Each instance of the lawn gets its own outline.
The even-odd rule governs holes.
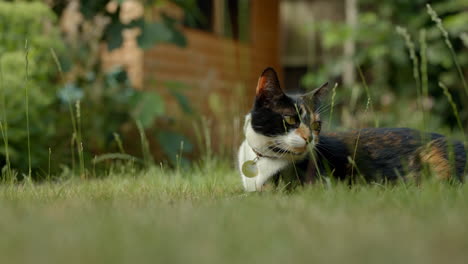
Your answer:
[[[113,14],[103,2],[123,3],[116,1],[0,1],[0,17],[2,34],[0,42],[0,263],[67,263],[342,263],[468,263],[468,184],[459,185],[425,180],[418,186],[401,182],[391,185],[357,183],[352,186],[330,180],[290,191],[270,187],[260,193],[243,193],[239,174],[230,161],[211,160],[203,157],[235,155],[231,148],[239,143],[244,104],[254,99],[245,97],[254,91],[256,82],[251,83],[250,72],[258,63],[257,44],[249,40],[233,53],[230,44],[222,55],[237,63],[222,63],[211,70],[197,63],[206,59],[197,55],[195,65],[208,74],[199,81],[186,79],[189,70],[170,66],[172,73],[151,72],[145,80],[144,89],[134,89],[127,67],[105,73],[101,53],[104,39],[112,47],[122,45],[122,30],[142,26],[136,43],[151,42],[180,45],[186,37],[179,30],[180,23],[169,16],[159,21],[146,21],[147,15],[128,24],[119,22],[120,7]],[[320,109],[326,130],[331,131],[369,127],[408,127],[441,133],[466,142],[468,88],[466,84],[468,36],[464,27],[468,12],[463,1],[435,1],[434,8],[419,1],[386,1],[363,4],[356,26],[341,20],[323,20],[327,12],[301,26],[301,34],[295,34],[307,41],[307,58],[316,58],[283,72],[283,79],[304,67],[308,73],[297,83],[300,88],[314,88],[325,81],[344,80],[345,71],[351,73],[346,64],[354,62],[356,82],[336,84]],[[61,32],[64,13],[76,9],[76,30]],[[153,168],[143,170],[127,165],[110,165],[124,160]],[[221,44],[231,42],[226,25],[223,34],[214,35]],[[143,1],[147,8],[162,10],[162,1]],[[338,52],[349,42],[355,42],[352,56]],[[173,169],[151,165],[153,161],[172,160]],[[46,3],[70,2],[70,8],[50,7]],[[182,156],[192,157],[190,168],[184,168]],[[240,25],[249,26],[249,18],[235,28],[249,34],[250,28],[240,30]],[[145,38],[153,29],[165,33]],[[180,51],[167,57],[177,62]],[[204,92],[203,102],[192,96]],[[172,1],[175,7],[181,3],[202,1]],[[195,55],[189,44],[185,53]],[[164,80],[165,75],[176,76],[173,80]],[[238,6],[235,12],[249,14]],[[17,172],[22,180],[12,181]],[[215,19],[230,24],[231,19]],[[314,34],[313,44],[311,39],[303,34]],[[71,8],[78,2],[83,8]]]
[[[426,182],[420,187],[401,184],[392,186],[372,185],[358,185],[351,188],[339,183],[312,186],[289,193],[271,190],[260,193],[246,194],[242,192],[237,172],[227,165],[207,163],[203,166],[179,172],[155,168],[145,172],[137,172],[130,169],[115,170],[101,179],[81,180],[64,176],[54,182],[34,183],[26,181],[19,184],[4,184],[0,186],[0,263],[234,263],[331,263],[466,263],[468,255],[468,187]]]

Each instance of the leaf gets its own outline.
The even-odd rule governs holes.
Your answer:
[[[176,29],[173,33],[172,37],[171,42],[176,45],[183,48],[187,47],[188,43],[188,42],[185,36],[181,31],[177,30]]]
[[[170,94],[174,97],[185,114],[193,114],[193,110],[189,101],[187,97],[183,94],[182,93],[175,90],[169,90]]]
[[[128,74],[123,68],[119,66],[120,67],[115,67],[110,70],[110,71],[106,73],[107,81],[111,83],[114,82],[120,84],[129,81]]]
[[[461,12],[461,13],[453,15],[447,16],[444,20],[444,24],[448,31],[454,35],[459,34],[465,31],[466,31],[466,26],[468,23],[468,13],[464,12]]]
[[[157,22],[151,23],[144,22],[142,26],[141,25],[142,33],[138,37],[137,41],[140,48],[144,49],[148,49],[152,47],[158,43],[169,42],[173,37],[172,32],[165,24]]]
[[[105,32],[104,34],[104,38],[106,41],[108,46],[108,50],[111,51],[117,48],[121,47],[121,46],[123,42],[122,32],[125,27],[124,25],[119,22],[114,22],[107,27]]]
[[[163,84],[168,88],[169,92],[177,101],[179,105],[184,112],[188,114],[192,114],[193,113],[193,109],[191,106],[190,102],[187,97],[183,94],[182,90],[187,90],[189,87],[186,83],[178,81],[167,81]]]
[[[180,31],[177,27],[177,20],[172,17],[168,15],[163,13],[162,16],[164,23],[169,29],[172,33],[172,36],[169,42],[170,42],[180,47],[186,47],[187,45],[187,40],[185,36],[182,31]]]
[[[135,94],[133,102],[135,106],[134,107],[132,112],[132,116],[135,120],[139,120],[142,124],[144,128],[148,128],[152,126],[156,118],[161,115],[165,113],[165,107],[163,99],[160,95],[154,92],[139,92]]]
[[[159,143],[163,151],[167,156],[173,164],[177,164],[177,156],[181,153],[188,153],[193,150],[193,146],[191,143],[184,135],[170,131],[161,131],[156,134]]]
[[[80,11],[86,19],[91,19],[103,10],[105,9],[105,7],[109,1],[110,0],[84,0],[80,1]]]

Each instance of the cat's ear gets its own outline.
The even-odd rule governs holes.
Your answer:
[[[329,89],[328,82],[326,82],[318,88],[314,89],[314,90],[303,95],[302,94],[302,98],[306,101],[315,105],[318,105],[323,99],[327,94]]]
[[[281,96],[284,94],[280,86],[280,85],[277,74],[274,69],[269,67],[264,70],[259,78],[256,90],[256,95],[257,97],[261,97],[272,98],[277,96]]]

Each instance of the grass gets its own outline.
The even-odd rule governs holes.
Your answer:
[[[8,123],[6,118],[5,97],[2,91],[2,121],[0,127],[6,155],[6,177],[0,187],[0,263],[240,263],[244,262],[263,263],[438,263],[442,262],[465,263],[468,255],[468,185],[453,185],[428,181],[419,186],[402,184],[393,185],[359,184],[352,187],[331,181],[298,189],[289,193],[271,188],[261,193],[244,193],[237,172],[231,164],[204,158],[202,164],[189,169],[180,167],[181,151],[178,156],[176,169],[167,169],[161,164],[156,166],[150,152],[147,137],[141,123],[137,122],[143,159],[140,160],[125,153],[119,134],[113,134],[120,153],[109,153],[93,157],[91,174],[85,163],[81,125],[80,103],[68,103],[71,126],[71,169],[58,176],[51,175],[52,149],[48,149],[47,181],[35,183],[31,177],[31,156],[28,136],[28,177],[18,183],[10,169],[8,149]],[[422,106],[422,99],[428,97],[427,49],[425,31],[420,32],[420,63],[411,37],[403,27],[400,32],[405,39],[413,65],[413,72],[423,115],[423,131],[427,128],[426,120],[431,117]],[[208,158],[214,156],[208,121],[202,118],[202,125],[194,125],[197,141]],[[443,34],[466,91],[467,86],[447,34],[435,12],[428,5],[428,12]],[[367,100],[364,113],[372,112],[375,126],[379,127],[379,117],[374,110],[374,102],[362,70],[357,66]],[[130,165],[112,167],[108,173],[102,173],[103,165],[111,162],[143,163],[145,171],[136,170]],[[25,100],[27,127],[29,133],[28,48],[26,44]],[[463,131],[457,108],[447,87],[439,83],[451,106],[459,128]],[[330,125],[332,120],[337,84],[334,85],[331,98]],[[50,50],[63,81],[63,72],[55,52]],[[75,170],[75,152],[79,160],[79,178]],[[3,76],[0,64],[0,85],[3,90]],[[348,161],[354,165],[354,157]]]
[[[28,176],[30,179],[32,175],[31,156],[30,132],[29,111],[29,84],[28,86],[29,78],[29,59],[28,61],[29,49],[28,41],[26,38],[25,45],[25,80],[24,84],[25,88],[25,104],[26,124],[27,138],[28,160]]]
[[[458,61],[456,53],[450,40],[448,32],[444,27],[442,21],[438,16],[436,12],[432,8],[430,4],[426,4],[427,11],[429,15],[430,15],[432,20],[443,35],[444,41],[450,52],[458,73],[461,80],[467,96],[468,94],[468,86],[465,79],[462,68],[461,67]]]
[[[27,182],[18,185],[8,184],[0,185],[0,263],[239,263],[247,261],[253,263],[295,263],[299,262],[318,263],[439,263],[449,259],[454,263],[464,263],[468,255],[468,185],[455,186],[428,183],[420,187],[401,185],[392,186],[362,185],[351,188],[340,184],[332,184],[327,187],[318,185],[287,194],[273,191],[250,194],[242,193],[238,173],[226,165],[211,165],[186,171],[179,175],[174,171],[153,168],[145,172],[137,173],[130,170],[114,170],[106,179],[82,180],[76,177],[38,184]]]
[[[0,77],[1,99],[1,106],[2,116],[1,114],[2,121],[0,121],[0,131],[4,145],[5,160],[6,168],[5,167],[6,172],[5,173],[7,178],[11,178],[12,177],[10,160],[9,153],[8,127],[8,121],[6,117],[6,107],[5,88],[4,84],[3,67],[1,59],[2,58],[0,55]]]

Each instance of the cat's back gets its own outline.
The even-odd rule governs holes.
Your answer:
[[[365,128],[367,129],[354,130],[343,132],[334,132],[322,133],[317,148],[317,152],[324,160],[328,162],[343,176],[349,174],[349,170],[356,171],[370,178],[376,178],[395,179],[409,171],[420,171],[423,164],[429,164],[440,177],[445,178],[450,177],[451,167],[454,167],[458,177],[462,177],[466,162],[466,152],[462,142],[452,141],[439,134],[433,133],[425,133],[409,128]],[[450,161],[451,153],[453,158],[452,166]]]

